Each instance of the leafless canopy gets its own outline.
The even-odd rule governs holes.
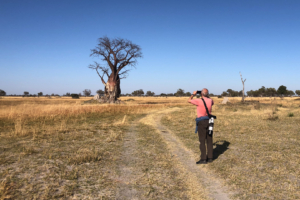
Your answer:
[[[246,79],[243,80],[241,72],[239,72],[240,74],[241,80],[243,84],[244,86],[244,84],[246,80]]]
[[[94,61],[94,65],[90,65],[89,68],[96,70],[102,81],[104,85],[106,84],[103,78],[105,74],[108,78],[112,78],[116,81],[126,78],[127,74],[131,69],[126,68],[127,66],[134,67],[137,63],[137,58],[141,58],[142,56],[141,48],[137,45],[132,43],[131,41],[119,38],[114,39],[110,39],[107,37],[99,38],[99,42],[95,49],[91,49],[91,56],[97,56],[102,57],[103,64],[98,63]],[[100,72],[102,72],[102,77],[100,73]]]

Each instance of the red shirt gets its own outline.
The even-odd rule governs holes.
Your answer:
[[[204,105],[202,99],[194,99],[190,101],[192,104],[197,105],[197,117],[200,118],[198,117],[208,116]],[[205,102],[209,112],[211,115],[211,110],[213,104],[214,106],[214,103],[212,99],[205,97],[203,98]]]

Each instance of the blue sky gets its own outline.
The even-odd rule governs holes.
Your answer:
[[[91,89],[93,94],[99,89],[104,88],[96,72],[87,67],[99,58],[90,57],[90,50],[96,46],[98,38],[105,36],[112,38],[118,37],[128,39],[142,47],[143,58],[139,59],[137,67],[130,72],[127,79],[122,80],[121,85],[122,93],[128,93],[140,89],[153,91],[157,94],[164,93],[175,93],[179,87],[190,92],[207,87],[211,93],[220,94],[228,89],[241,90],[242,86],[239,71],[247,79],[245,83],[245,91],[255,90],[263,86],[277,88],[281,85],[285,85],[290,91],[300,89],[299,79],[300,65],[300,0],[258,0],[182,1],[168,0],[107,1],[99,0],[95,1],[67,0],[0,0],[0,89],[4,90],[9,94],[21,94],[25,91],[35,94],[39,92],[46,94],[63,94],[67,92],[78,93],[86,89]]]

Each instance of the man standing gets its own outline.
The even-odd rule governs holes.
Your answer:
[[[204,100],[208,110],[211,115],[212,104],[213,105],[214,104],[213,100],[209,98],[208,94],[209,94],[207,89],[205,88],[201,91],[201,95],[202,99],[194,99],[193,101],[193,97],[197,94],[197,91],[194,91],[192,95],[189,99],[188,102],[197,106],[197,113],[198,129],[198,134],[200,145],[201,158],[200,159],[196,164],[205,164],[208,162],[212,162],[213,160],[213,142],[212,135],[209,135],[208,132],[209,120],[207,112],[204,104],[203,101]],[[206,152],[206,147],[207,149],[207,155]]]

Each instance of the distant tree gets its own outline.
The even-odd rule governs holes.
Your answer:
[[[144,92],[141,88],[139,91],[139,96],[145,95],[144,94]]]
[[[174,94],[172,93],[169,93],[165,95],[169,96],[174,96]]]
[[[249,96],[256,97],[270,96],[268,97],[274,96],[278,93],[277,92],[275,88],[266,88],[263,86],[257,90],[252,91],[254,90],[252,90],[247,92],[248,97]]]
[[[228,96],[234,97],[239,96],[239,92],[237,91],[231,90],[233,89],[229,89],[227,90]]]
[[[146,93],[147,96],[154,96],[156,94],[154,92],[148,91]]]
[[[184,96],[185,94],[184,90],[179,88],[175,94],[177,96]]]
[[[144,91],[141,89],[139,90],[133,91],[132,94],[134,96],[140,96],[144,95]]]
[[[91,95],[91,90],[87,89],[86,88],[83,92],[83,95],[86,96],[86,97]]]
[[[54,92],[53,94],[52,92],[51,96],[55,96]]]
[[[295,92],[299,97],[300,95],[300,90],[296,90]]]
[[[186,96],[191,96],[191,93],[190,92],[186,92],[185,95]]]
[[[244,84],[246,80],[246,79],[243,80],[241,72],[240,71],[240,75],[243,87],[242,94],[242,102],[244,102],[244,97],[245,99],[244,95],[245,93],[244,88]]]
[[[0,96],[6,96],[6,92],[5,91],[0,89]]]
[[[160,96],[166,96],[166,94],[165,93],[161,93]]]
[[[139,95],[141,96],[144,95],[144,92],[141,88],[139,91]]]
[[[287,87],[283,85],[279,86],[279,88],[277,89],[277,93],[282,96],[284,96],[287,92]]]
[[[38,95],[38,97],[43,96],[43,92],[39,92]]]
[[[64,95],[66,96],[70,96],[72,95],[68,92]]]
[[[263,85],[259,90],[258,88],[258,92],[259,96],[264,97],[262,96],[266,96],[266,89]]]
[[[220,95],[223,96],[228,96],[229,94],[227,92],[223,91],[224,92]]]
[[[100,96],[102,96],[106,93],[102,90],[100,89],[95,92]]]
[[[121,93],[120,84],[120,80],[125,78],[130,69],[125,67],[134,67],[137,63],[137,59],[142,57],[141,48],[137,45],[132,43],[131,41],[119,38],[114,39],[110,39],[107,37],[103,37],[99,38],[99,42],[95,49],[91,49],[91,56],[96,56],[101,57],[104,64],[100,64],[96,62],[92,65],[88,66],[92,69],[95,69],[105,87],[105,96],[108,102],[114,103],[117,99]],[[108,79],[105,83],[104,76],[105,74]],[[99,70],[104,74],[100,75]]]
[[[271,97],[276,95],[277,93],[276,89],[274,88],[266,88],[265,92],[266,96],[267,96]]]
[[[228,96],[232,96],[233,92],[233,90],[231,89],[229,89],[227,90]]]
[[[287,90],[286,95],[289,96],[294,96],[295,94],[295,92],[291,90]]]
[[[24,96],[28,96],[29,94],[29,92],[28,91],[24,91]]]

